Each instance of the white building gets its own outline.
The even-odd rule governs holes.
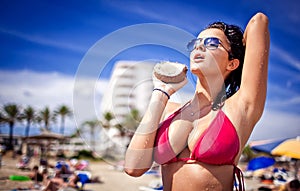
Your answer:
[[[113,70],[109,84],[109,87],[103,97],[101,105],[103,113],[107,112],[111,112],[115,117],[117,123],[122,123],[127,115],[129,114],[132,109],[137,109],[140,115],[143,115],[147,107],[153,90],[152,75],[153,68],[155,63],[151,62],[143,61],[118,61],[115,65]]]

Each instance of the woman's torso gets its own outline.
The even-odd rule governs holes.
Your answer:
[[[173,190],[215,190],[213,191],[222,190],[232,190],[234,176],[233,172],[234,166],[230,163],[234,163],[238,160],[241,146],[238,133],[232,123],[233,133],[235,137],[230,137],[230,139],[238,139],[238,148],[231,148],[233,149],[238,149],[229,155],[235,155],[231,162],[226,162],[223,164],[208,164],[209,160],[201,163],[201,155],[199,159],[191,158],[195,151],[194,152],[195,147],[199,146],[199,139],[203,138],[203,135],[210,131],[214,131],[212,125],[215,121],[220,111],[212,111],[200,119],[195,120],[187,118],[184,109],[180,115],[175,116],[170,122],[168,133],[168,137],[171,141],[170,146],[176,154],[176,158],[183,159],[190,158],[189,160],[166,163],[162,165],[162,170],[164,186],[164,191]],[[176,138],[178,142],[178,137],[183,137],[179,142],[180,148],[176,147]],[[231,152],[230,146],[227,150]],[[173,107],[178,109],[178,105]],[[215,158],[220,158],[217,154]],[[174,143],[172,143],[172,139],[174,139]],[[226,119],[231,122],[229,118]],[[186,144],[183,143],[185,139]]]
[[[218,166],[214,165],[210,165],[199,162],[194,161],[188,162],[182,162],[178,162],[162,165],[162,176],[164,188],[164,191],[178,191],[182,190],[187,191],[228,191],[232,190],[233,186],[233,166],[231,165]]]

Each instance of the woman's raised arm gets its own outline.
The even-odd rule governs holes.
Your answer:
[[[250,117],[252,122],[256,123],[262,115],[265,103],[267,87],[268,60],[269,54],[270,38],[268,26],[268,20],[267,16],[262,13],[256,13],[250,20],[246,28],[244,35],[244,40],[246,47],[244,63],[241,82],[241,86],[238,94],[240,99],[239,105],[243,107],[242,110],[245,111],[246,115],[248,115],[244,117]]]

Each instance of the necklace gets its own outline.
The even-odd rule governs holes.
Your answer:
[[[193,114],[195,114],[200,111],[195,111],[197,112],[190,112],[190,115],[193,116],[195,115]]]

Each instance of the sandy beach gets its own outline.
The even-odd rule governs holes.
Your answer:
[[[84,186],[84,190],[91,191],[139,191],[141,186],[148,186],[152,182],[159,182],[160,178],[151,174],[146,174],[138,178],[131,177],[126,174],[121,170],[116,169],[113,165],[106,162],[100,161],[90,161],[89,168],[92,175],[94,177],[98,176],[101,179],[102,183],[89,183]],[[32,181],[27,181],[23,182],[19,181],[12,181],[7,178],[11,175],[26,175],[31,171],[27,171],[21,170],[16,168],[16,165],[20,157],[21,156],[17,156],[14,160],[11,155],[7,154],[2,159],[4,164],[0,170],[0,190],[3,191],[20,190],[32,187],[33,183]],[[247,191],[254,191],[261,186],[265,186],[260,183],[258,179],[252,179],[246,178],[245,181]],[[31,160],[30,166],[39,165],[39,158],[34,158],[34,156]],[[242,170],[246,166],[241,166]],[[55,162],[54,160],[51,162]]]
[[[84,190],[95,191],[100,191],[98,190],[107,191],[138,191],[140,186],[148,186],[151,181],[159,181],[159,178],[149,174],[144,175],[138,178],[134,178],[129,176],[122,171],[117,169],[112,165],[108,163],[101,161],[97,162],[93,161],[90,161],[89,168],[92,175],[94,177],[98,176],[104,183],[89,183],[84,186]],[[9,191],[15,189],[23,189],[28,188],[33,185],[33,181],[12,181],[7,178],[11,175],[26,175],[31,171],[17,169],[16,165],[20,157],[21,156],[17,156],[14,160],[11,155],[7,154],[2,159],[3,165],[0,170],[0,191]],[[39,158],[32,158],[31,161],[30,166],[39,165]]]

